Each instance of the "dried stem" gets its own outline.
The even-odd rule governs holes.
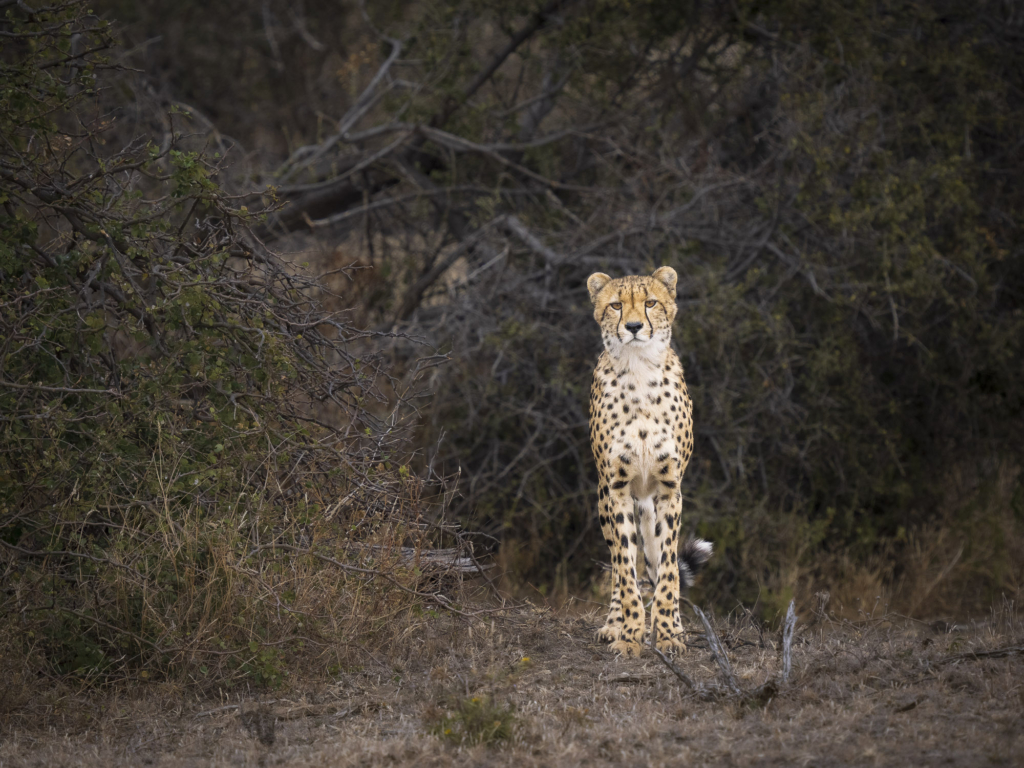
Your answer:
[[[786,614],[783,631],[782,646],[782,683],[788,683],[791,674],[792,660],[792,642],[797,619],[795,611],[795,600],[791,600]]]
[[[656,643],[657,637],[657,626],[655,623],[652,628],[650,646],[655,654],[670,671],[685,685],[691,690],[699,693],[703,691],[702,687],[697,685],[688,675],[681,670],[669,659],[667,655],[658,648]]]
[[[742,695],[742,691],[735,678],[728,656],[722,643],[703,611],[685,597],[680,599],[689,605],[701,622],[705,630],[706,636],[713,655],[719,667],[722,676],[728,689],[735,695]]]

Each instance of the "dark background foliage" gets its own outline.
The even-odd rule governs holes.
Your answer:
[[[321,280],[321,300],[346,328],[378,333],[371,348],[398,383],[423,373],[425,347],[449,358],[424,374],[430,397],[413,401],[417,428],[404,460],[424,478],[460,474],[450,513],[496,541],[511,577],[546,591],[590,586],[605,553],[594,523],[594,472],[587,442],[586,392],[599,344],[584,285],[591,271],[625,274],[671,265],[681,275],[676,340],[695,402],[697,448],[684,484],[689,528],[717,541],[718,553],[700,589],[721,606],[756,603],[767,617],[790,598],[826,588],[851,603],[888,591],[904,610],[967,612],[1020,588],[1024,494],[1020,479],[1024,321],[1021,217],[1024,162],[1024,15],[1013,3],[801,2],[422,2],[354,3],[264,0],[122,3],[112,0],[93,7],[116,40],[115,63],[138,70],[112,82],[104,97],[122,120],[119,137],[222,154],[209,177],[247,217],[255,242],[284,254],[283,270]],[[405,384],[386,384],[368,419],[390,412]]]

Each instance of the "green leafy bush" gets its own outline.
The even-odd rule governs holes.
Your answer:
[[[5,5],[0,73],[0,466],[0,653],[27,657],[40,668],[94,680],[166,677],[212,685],[247,678],[269,688],[282,684],[291,653],[345,654],[325,640],[382,630],[370,620],[376,609],[417,603],[415,573],[394,569],[390,546],[423,535],[405,529],[406,508],[423,500],[420,482],[397,467],[403,444],[403,387],[379,391],[386,372],[370,338],[321,307],[319,282],[298,274],[249,234],[257,219],[217,186],[218,158],[181,148],[181,115],[163,115],[169,128],[160,147],[140,135],[122,94],[133,74],[116,63],[110,27],[76,1],[34,11],[23,5]]]

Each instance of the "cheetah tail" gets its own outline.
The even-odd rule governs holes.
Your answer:
[[[695,578],[704,565],[712,557],[713,546],[711,542],[698,538],[690,538],[682,545],[679,561],[680,581],[682,586],[687,589],[693,586]]]

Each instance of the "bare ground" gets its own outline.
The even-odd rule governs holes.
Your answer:
[[[957,626],[917,622],[890,616],[856,622],[802,616],[793,647],[793,672],[789,683],[750,693],[779,675],[779,633],[761,633],[750,621],[735,617],[715,620],[743,694],[703,698],[691,692],[647,649],[638,660],[617,659],[593,639],[600,614],[529,609],[499,619],[447,625],[432,636],[411,636],[406,657],[381,664],[368,655],[366,666],[338,675],[334,683],[293,684],[287,693],[195,699],[166,684],[151,683],[131,693],[79,694],[49,690],[28,693],[0,719],[0,766],[241,765],[337,766],[490,765],[499,766],[658,765],[1024,765],[1024,630],[1010,605],[980,621]],[[690,651],[676,662],[695,681],[712,687],[721,682],[720,672],[694,622]],[[458,743],[467,734],[485,743]]]

